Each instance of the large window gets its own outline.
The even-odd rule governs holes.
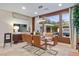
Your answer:
[[[46,31],[49,32],[47,31],[52,32],[57,32],[57,30],[59,26],[59,15],[55,15],[53,16],[47,17],[46,22]]]
[[[70,33],[69,29],[70,31],[69,24],[70,24],[69,13],[62,13],[60,17],[62,17],[62,19],[59,18],[59,14],[57,15],[46,17],[46,21],[45,26],[46,24],[46,30],[47,32],[51,32],[55,33],[56,32],[60,34],[61,32],[60,33],[58,32],[62,30],[62,34],[60,35],[67,36],[69,37]],[[63,26],[61,28],[63,29],[60,29],[60,26],[61,26]],[[59,24],[63,24],[61,25]]]
[[[46,16],[44,19],[47,21],[43,24],[45,25],[44,28],[46,32],[51,32],[55,35],[58,35],[60,39],[58,39],[59,42],[68,43],[70,43],[70,36],[69,38],[70,34],[70,22],[69,9],[66,9],[58,12],[56,12],[49,14],[43,15],[43,17]]]
[[[63,14],[62,15],[62,32],[64,36],[69,36],[70,35],[70,31],[68,30],[70,30],[69,23],[70,25],[69,21],[70,23],[69,14],[70,13],[65,13]]]

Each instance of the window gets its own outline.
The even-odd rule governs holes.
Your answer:
[[[64,36],[69,36],[70,33],[69,28],[69,24],[70,20],[69,17],[69,13],[64,13],[66,14],[62,14],[62,32]]]
[[[52,32],[59,32],[57,31],[59,27],[59,15],[53,15],[55,16],[51,16],[47,17],[46,22],[46,27],[47,27],[51,28],[48,30],[48,28],[46,28],[46,31],[50,31],[49,30]]]

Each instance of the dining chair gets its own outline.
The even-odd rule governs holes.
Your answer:
[[[45,36],[45,38],[47,46],[47,52],[54,55],[56,55],[58,52],[55,50],[51,48],[55,46],[56,44],[57,46],[58,40],[58,36],[53,35],[53,33],[46,33]],[[52,53],[51,51],[55,52],[55,54]]]
[[[32,40],[32,35],[28,34],[22,34],[22,37],[23,41],[27,43],[24,47],[23,45],[23,48],[27,46],[32,45],[33,41]]]
[[[12,46],[12,34],[10,33],[5,33],[4,36],[4,43],[3,48],[5,48],[6,43],[10,43],[10,46]]]
[[[49,38],[47,38],[47,44],[49,47],[48,48],[50,49],[47,49],[48,53],[52,54],[53,55],[57,55],[58,51],[54,50],[52,47],[56,46],[58,42],[58,36],[53,36],[49,41]],[[52,51],[56,53],[54,53],[50,52]]]
[[[52,40],[53,36],[53,33],[49,32],[51,33],[48,32],[47,33],[43,33],[45,34],[43,35],[47,42],[47,44],[52,45],[53,45],[53,38]],[[43,38],[43,40],[44,40],[44,39]]]
[[[38,35],[33,35],[33,44],[34,46],[40,48],[34,53],[37,55],[42,55],[44,52],[45,54],[46,45],[45,47],[45,42],[40,39],[42,38]],[[42,53],[40,51],[40,54],[36,54],[37,52],[41,50],[42,49],[43,50]]]

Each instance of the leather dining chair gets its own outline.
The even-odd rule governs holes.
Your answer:
[[[58,53],[56,50],[51,49],[52,46],[54,46],[54,42],[53,45],[49,44],[47,39],[45,38],[43,41],[40,36],[36,35],[33,36],[33,42],[34,40],[33,44],[34,46],[40,48],[39,50],[35,51],[37,52],[41,50],[40,49],[43,49],[43,52],[39,55],[41,55],[46,52],[50,54],[55,55]],[[48,50],[48,44],[50,46]],[[54,52],[56,53],[52,53],[52,51]],[[51,42],[53,42],[52,40]],[[56,44],[56,43],[55,42],[55,44]]]
[[[41,48],[43,50],[41,54],[38,55],[40,55],[44,53],[45,53],[46,45],[45,47],[45,42],[40,39],[42,38],[38,35],[34,35],[32,36],[33,38],[33,44],[34,46],[39,48],[35,53],[36,55],[36,52],[40,51]]]
[[[32,35],[28,34],[22,34],[22,37],[23,41],[27,43],[27,45],[23,46],[23,48],[29,45],[32,45],[33,41],[32,40]]]
[[[25,48],[26,46],[27,50],[28,48],[30,52],[31,51],[36,55],[37,55],[36,52],[40,50],[41,47],[41,49],[45,49],[44,48],[40,46],[43,46],[41,44],[40,37],[38,36],[31,35],[27,34],[23,34],[22,37],[23,41],[27,43],[26,45],[21,48]],[[27,46],[31,45],[30,46],[30,47]],[[39,47],[39,48],[35,48],[38,47]],[[43,53],[44,53],[44,52],[43,51]]]
[[[42,41],[39,35],[33,35],[33,45],[40,48],[45,49],[44,45],[44,41]]]
[[[12,34],[10,33],[5,33],[4,36],[4,43],[3,48],[5,48],[6,43],[10,43],[10,46],[12,46]]]
[[[53,33],[44,33],[47,46],[47,52],[51,54],[55,55],[58,53],[57,51],[52,49],[52,46],[53,48],[56,44],[57,45],[59,37],[58,39],[58,36],[53,35]],[[54,51],[56,53],[54,54],[50,51]]]

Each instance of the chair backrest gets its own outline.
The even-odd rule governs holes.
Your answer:
[[[32,35],[28,34],[23,34],[22,37],[23,41],[28,43],[32,44]]]
[[[47,39],[47,41],[52,41],[53,35],[53,33],[49,32],[48,31],[45,35],[45,36]]]
[[[45,36],[52,37],[53,35],[53,33],[47,32],[49,33],[45,33]]]
[[[33,37],[33,45],[37,47],[40,47],[41,45],[40,36],[36,35],[31,36]]]
[[[4,43],[8,43],[11,42],[11,33],[5,33],[4,36]]]

